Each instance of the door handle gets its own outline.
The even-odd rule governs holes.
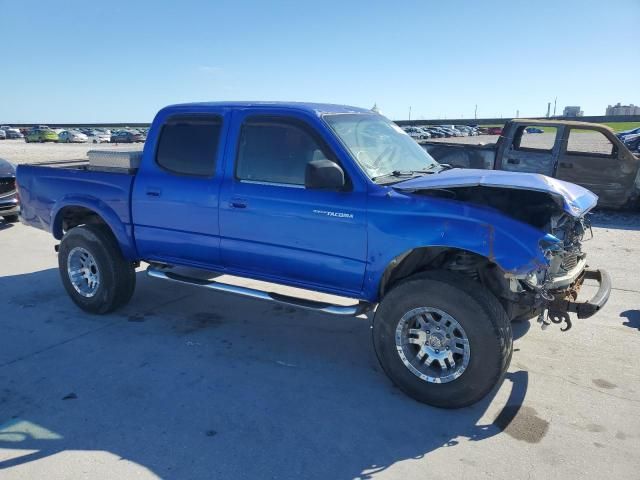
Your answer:
[[[247,204],[245,200],[238,199],[234,199],[230,201],[229,205],[233,208],[246,208],[247,206]]]
[[[560,167],[565,168],[573,168],[573,163],[567,162],[560,162]]]
[[[512,164],[519,164],[520,162],[520,160],[518,159],[509,158],[507,161],[507,163]]]
[[[158,188],[148,187],[146,191],[146,195],[149,196],[156,197],[160,197],[161,195],[161,190]]]

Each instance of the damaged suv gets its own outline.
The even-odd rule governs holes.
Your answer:
[[[569,328],[571,311],[583,319],[596,313],[607,301],[611,287],[605,271],[588,269],[581,241],[590,228],[587,213],[596,205],[597,197],[584,188],[537,174],[456,169],[440,164],[395,124],[371,111],[350,107],[320,104],[246,103],[201,103],[170,106],[157,113],[141,156],[134,152],[96,153],[85,164],[62,163],[62,167],[20,165],[16,175],[23,223],[50,231],[59,243],[59,272],[69,296],[83,311],[105,314],[127,303],[134,292],[137,268],[143,260],[151,277],[337,315],[357,315],[373,311],[373,343],[382,368],[399,388],[419,401],[439,407],[454,408],[469,405],[483,398],[504,376],[512,355],[511,320],[537,317],[543,324],[560,323]],[[355,299],[351,305],[326,303],[223,282],[206,271],[251,278]],[[585,277],[600,283],[596,296],[587,302],[577,300]],[[201,270],[199,275],[181,273],[180,267]]]

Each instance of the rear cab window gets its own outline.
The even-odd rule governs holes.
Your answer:
[[[602,132],[589,129],[581,129],[571,128],[568,136],[566,152],[571,155],[605,156],[609,157],[614,155],[614,145]]]
[[[557,127],[541,126],[533,124],[518,127],[513,142],[514,149],[518,150],[551,152],[555,144],[557,136]]]
[[[293,118],[261,115],[256,115],[247,118],[242,125],[239,140],[236,160],[235,175],[238,180],[243,181],[266,183],[287,186],[304,186],[306,167],[310,161],[319,160],[335,160],[329,149],[313,129],[303,122]]]
[[[222,117],[218,115],[187,115],[170,117],[162,127],[156,153],[156,163],[163,169],[173,174],[206,177],[212,177],[215,171],[222,124]]]

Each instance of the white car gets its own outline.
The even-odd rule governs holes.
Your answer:
[[[404,127],[403,129],[408,135],[417,140],[427,139],[428,138],[426,134],[422,130],[415,127],[410,126],[408,127]]]
[[[8,129],[4,129],[7,137],[9,139],[20,139],[24,138],[24,136],[20,130],[16,128],[6,128]]]
[[[58,143],[84,143],[88,142],[88,136],[78,131],[72,130],[64,130],[58,134]]]
[[[103,132],[95,130],[94,129],[89,136],[89,141],[95,144],[104,143],[109,143],[111,137],[110,133]]]

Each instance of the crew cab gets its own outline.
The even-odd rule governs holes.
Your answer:
[[[640,159],[605,125],[574,121],[517,119],[506,123],[496,143],[480,144],[470,144],[431,142],[422,144],[437,161],[461,168],[492,169],[519,172],[537,173],[578,184],[597,194],[600,206],[611,208],[640,207]]]
[[[60,274],[67,293],[80,308],[91,313],[107,313],[127,303],[134,292],[137,267],[144,261],[151,277],[339,315],[372,314],[373,346],[384,371],[399,388],[420,402],[453,409],[480,401],[504,376],[512,355],[511,320],[537,317],[542,323],[570,323],[570,311],[582,319],[593,315],[606,303],[611,287],[606,271],[588,268],[581,241],[589,227],[588,212],[596,205],[597,197],[585,188],[538,174],[455,169],[439,164],[398,126],[373,111],[344,106],[298,103],[195,103],[165,107],[155,117],[142,153],[97,152],[81,163],[70,160],[56,166],[18,165],[17,180],[22,223],[51,232],[61,242],[57,248]],[[205,272],[222,273],[346,297],[351,305],[322,302],[221,282]],[[586,302],[577,298],[585,277],[600,283],[595,296]],[[204,275],[186,275],[181,268],[199,269]]]

